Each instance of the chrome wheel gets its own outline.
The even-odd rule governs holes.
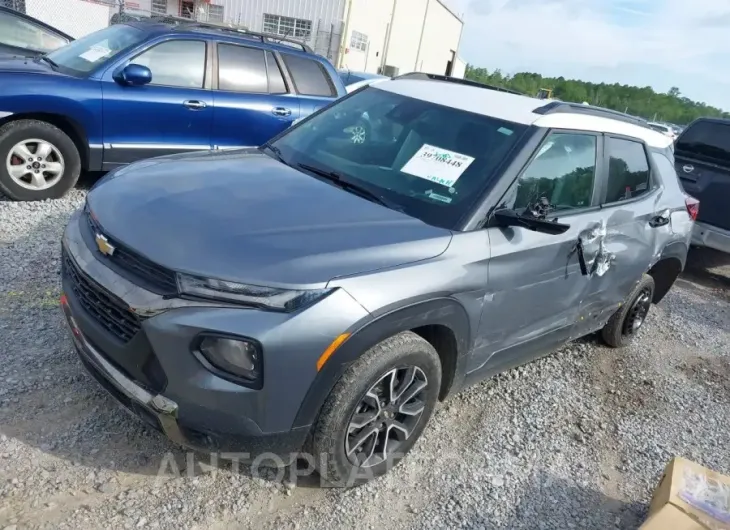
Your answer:
[[[364,144],[367,138],[367,131],[363,125],[357,125],[351,128],[351,142],[354,144]]]
[[[641,290],[634,303],[630,309],[626,317],[623,328],[623,333],[627,335],[633,335],[640,329],[645,320],[650,308],[653,292],[650,287],[647,287]]]
[[[392,369],[380,378],[365,394],[356,408],[348,426],[345,441],[345,452],[348,459],[352,464],[361,467],[371,467],[387,460],[391,456],[395,456],[403,443],[409,439],[421,419],[425,406],[425,393],[428,383],[425,373],[418,367],[411,366]]]
[[[50,142],[38,139],[29,139],[18,143],[9,151],[6,161],[6,170],[13,181],[23,188],[35,191],[47,189],[57,184],[64,174],[65,166],[64,160],[58,148]]]

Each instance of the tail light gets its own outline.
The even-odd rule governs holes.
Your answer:
[[[686,196],[685,201],[686,208],[688,213],[694,222],[697,219],[699,211],[700,201],[690,196]]]

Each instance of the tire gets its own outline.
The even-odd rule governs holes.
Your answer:
[[[330,486],[345,487],[359,485],[384,474],[398,463],[412,447],[423,431],[436,405],[441,382],[441,366],[438,354],[426,340],[411,332],[404,332],[387,339],[367,351],[347,369],[328,396],[313,429],[309,449],[321,478]],[[356,411],[362,417],[371,418],[377,415],[373,405],[378,402],[369,397],[379,392],[372,388],[385,389],[385,380],[395,369],[396,397],[400,391],[404,403],[397,401],[389,411],[387,407],[376,421],[369,423],[361,429],[350,430],[351,422],[356,420]],[[403,427],[407,427],[408,436],[403,430],[389,426],[367,438],[365,443],[358,445],[355,436],[372,429],[381,422],[397,422]],[[381,442],[387,436],[391,436],[390,453],[385,460],[380,450],[386,445]],[[364,459],[370,445],[369,441],[376,441],[369,461]],[[420,387],[425,379],[426,386],[416,393],[414,400],[404,400]],[[412,386],[404,385],[405,380],[412,380]],[[347,453],[348,445],[352,443],[350,457]],[[422,406],[420,414],[412,415]],[[409,410],[408,414],[401,413],[400,410]]]
[[[69,136],[55,126],[46,122],[35,120],[19,120],[0,126],[0,191],[11,199],[21,201],[32,201],[59,198],[66,194],[77,183],[81,170],[81,161],[78,149]],[[33,156],[26,160],[17,153],[35,154],[48,154],[39,161]],[[24,168],[28,168],[27,174],[14,177],[10,175],[13,167],[22,172]],[[43,169],[53,165],[55,172]],[[25,146],[25,151],[20,151],[19,145]],[[47,150],[41,153],[41,144]]]
[[[627,298],[627,302],[620,307],[612,316],[602,330],[602,339],[610,346],[616,348],[624,347],[630,343],[643,326],[653,298],[655,287],[654,279],[649,274],[645,274]]]

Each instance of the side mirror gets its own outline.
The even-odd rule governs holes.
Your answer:
[[[503,227],[508,227],[517,226],[538,232],[554,235],[558,235],[567,231],[571,225],[564,224],[535,217],[523,216],[511,209],[501,209],[494,212],[492,225]]]
[[[113,77],[116,82],[123,85],[134,86],[139,86],[147,84],[152,81],[152,74],[150,69],[146,66],[135,64],[129,64],[122,69],[115,73]]]

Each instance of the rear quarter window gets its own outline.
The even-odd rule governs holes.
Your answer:
[[[659,173],[659,177],[664,184],[676,182],[678,187],[681,189],[681,184],[675,168],[673,159],[661,153],[653,152],[650,155]]]
[[[305,95],[324,97],[336,97],[336,90],[327,72],[321,64],[317,61],[289,54],[283,54],[284,62],[291,75],[296,89],[300,94]]]

